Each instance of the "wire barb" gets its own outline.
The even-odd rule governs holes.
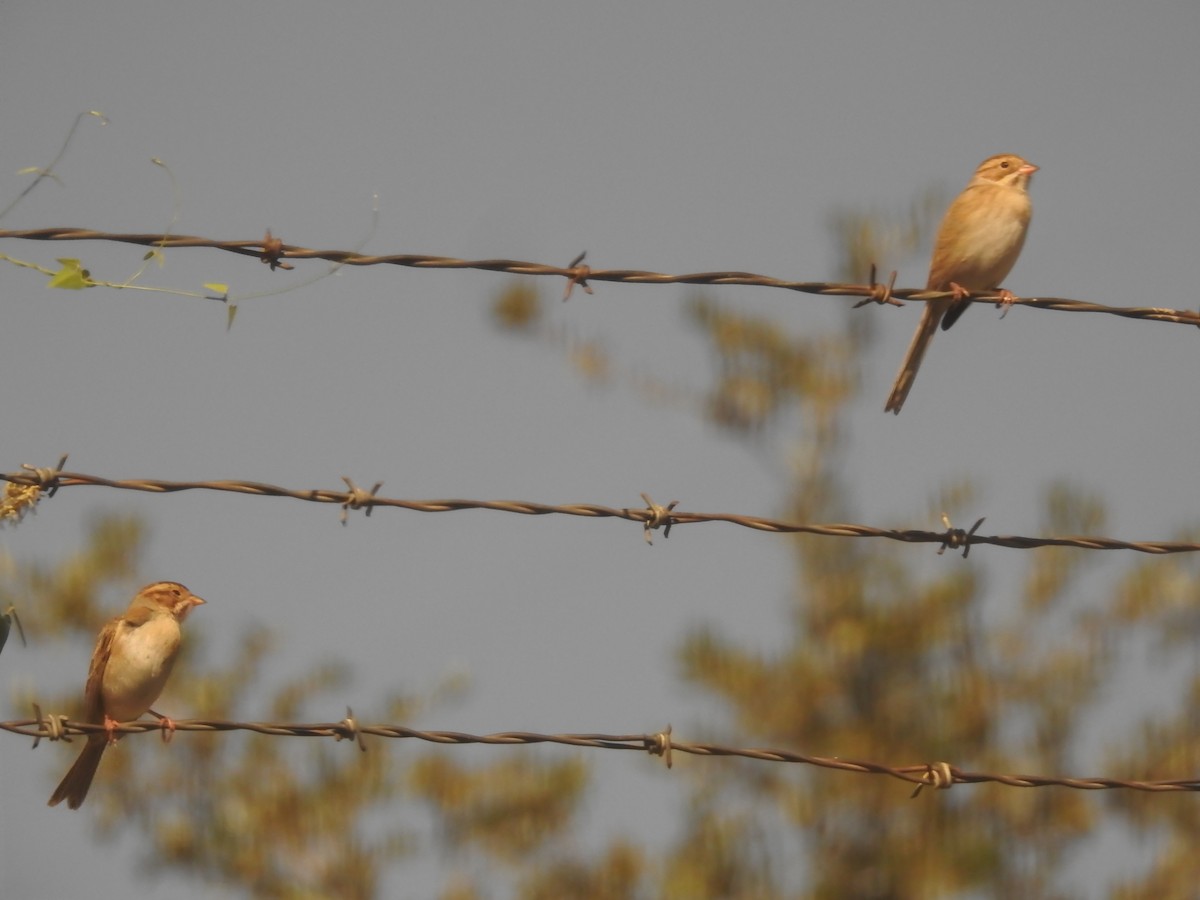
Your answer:
[[[668,538],[674,520],[672,513],[679,501],[674,499],[665,507],[654,503],[647,493],[643,492],[639,495],[647,505],[648,516],[643,523],[644,529],[644,538],[647,544],[653,546],[652,531],[662,527],[664,539]]]
[[[352,740],[356,742],[361,752],[366,752],[367,748],[362,734],[355,718],[351,707],[347,706],[347,714],[340,724],[345,728],[346,735],[339,732],[335,734],[336,740]]]
[[[263,240],[260,261],[269,266],[273,272],[277,269],[292,270],[294,266],[281,260],[285,250],[285,246],[282,240],[273,236],[271,230],[267,229]]]
[[[59,486],[58,479],[67,460],[68,456],[64,454],[55,468],[39,468],[23,463],[21,467],[27,474],[22,481],[9,480],[3,496],[0,500],[0,524],[9,521],[16,523],[21,521],[26,513],[35,511],[42,494],[53,497]]]
[[[882,305],[886,304],[901,307],[905,305],[902,301],[894,298],[892,294],[897,276],[897,270],[892,270],[887,285],[879,284],[876,280],[876,266],[873,262],[870,269],[870,295],[852,306],[856,309],[872,303]]]
[[[43,736],[52,742],[61,741],[70,743],[72,739],[70,735],[75,732],[68,731],[68,717],[64,715],[51,715],[44,717],[39,704],[34,703],[33,708],[38,731],[34,734],[33,749],[37,748]]]
[[[59,484],[58,479],[68,459],[69,454],[63,454],[55,468],[37,468],[24,463],[21,467],[34,475],[36,485],[41,492],[45,492],[47,496],[52,498],[58,490]]]
[[[590,266],[580,264],[586,256],[586,249],[572,260],[566,268],[569,275],[567,284],[562,299],[564,303],[571,297],[574,287],[578,285],[589,295],[593,295],[594,293],[587,280],[591,273]]]
[[[935,762],[929,764],[921,780],[911,794],[909,799],[915,799],[921,792],[924,787],[929,786],[939,790],[947,790],[954,785],[955,778],[953,768],[948,762]]]
[[[672,732],[672,727],[669,723],[665,730],[647,737],[645,750],[651,755],[663,758],[668,769],[673,767],[671,738]]]
[[[953,528],[947,514],[943,513],[941,517],[943,523],[947,530],[944,534],[941,545],[937,552],[940,556],[948,549],[957,550],[959,546],[963,548],[963,559],[968,558],[972,538],[985,520],[985,517],[980,517],[968,531]]]
[[[377,494],[384,482],[382,481],[376,482],[369,492],[363,491],[349,477],[341,476],[348,489],[345,501],[341,504],[342,510],[340,520],[344,527],[348,520],[348,511],[357,510],[365,507],[365,516],[370,517]]]

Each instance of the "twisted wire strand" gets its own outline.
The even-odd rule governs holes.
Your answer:
[[[915,785],[914,797],[925,786],[946,789],[955,784],[995,783],[1012,788],[1059,787],[1082,790],[1128,790],[1163,793],[1200,791],[1200,781],[1193,779],[1140,780],[1103,777],[1081,777],[971,772],[943,762],[896,765],[837,757],[820,757],[782,749],[736,747],[712,743],[680,741],[672,737],[670,728],[654,734],[544,733],[513,731],[479,735],[455,731],[421,730],[394,724],[359,724],[351,715],[339,722],[299,723],[234,722],[223,720],[175,720],[169,728],[159,721],[137,721],[114,726],[113,732],[123,735],[164,734],[174,731],[209,733],[247,731],[263,735],[287,737],[321,737],[355,742],[365,752],[364,736],[393,739],[413,739],[443,745],[518,745],[553,744],[604,750],[633,750],[664,757],[670,766],[670,753],[709,757],[733,757],[757,761],[801,764],[858,774],[887,776]],[[104,726],[70,721],[60,715],[0,723],[0,730],[33,738],[35,747],[43,739],[54,741],[105,731]]]
[[[283,259],[302,260],[318,259],[349,266],[391,265],[427,269],[470,269],[533,276],[552,276],[568,278],[568,296],[573,285],[580,284],[586,289],[588,280],[636,284],[679,284],[738,285],[776,288],[817,295],[856,297],[897,306],[901,300],[928,301],[950,297],[952,293],[914,288],[894,288],[889,285],[794,281],[741,271],[722,271],[681,274],[625,269],[595,269],[581,264],[582,254],[567,267],[507,259],[470,260],[425,254],[364,255],[352,250],[322,250],[287,244],[269,234],[261,240],[217,240],[198,236],[139,233],[118,233],[71,227],[0,231],[0,238],[49,241],[105,241],[165,248],[208,248],[253,257],[280,269]],[[1200,326],[1200,312],[1157,307],[1116,307],[1065,298],[1049,297],[1010,298],[1014,304],[1062,311],[1102,313],[1139,319]],[[1000,303],[1005,298],[998,294],[980,293],[972,296],[976,301]]]
[[[428,513],[481,509],[524,515],[561,515],[590,518],[616,518],[641,524],[648,539],[651,530],[663,527],[665,533],[680,525],[723,522],[758,531],[777,533],[800,533],[836,537],[881,538],[907,543],[930,543],[968,555],[972,546],[983,544],[1013,549],[1030,549],[1055,546],[1094,550],[1129,550],[1151,554],[1170,554],[1200,551],[1200,543],[1179,541],[1131,541],[1099,536],[1066,536],[1036,537],[976,534],[982,518],[969,531],[948,526],[941,532],[912,529],[891,529],[851,523],[807,524],[733,513],[708,513],[684,511],[656,504],[645,495],[646,507],[617,508],[595,504],[550,504],[518,500],[435,499],[419,500],[376,496],[382,481],[367,492],[343,476],[348,490],[290,489],[260,482],[229,480],[207,481],[175,481],[155,479],[112,479],[88,474],[26,466],[21,472],[0,473],[0,479],[11,486],[0,501],[0,522],[19,520],[45,492],[50,495],[62,488],[86,485],[153,493],[170,493],[193,490],[202,490],[294,499],[341,506],[343,524],[351,510],[364,509],[368,516],[375,507],[388,507]]]

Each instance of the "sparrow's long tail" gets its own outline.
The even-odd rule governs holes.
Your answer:
[[[107,737],[102,734],[93,734],[88,737],[87,742],[76,761],[56,789],[49,801],[48,806],[54,806],[66,799],[70,809],[78,809],[86,797],[92,781],[107,744]]]
[[[949,300],[927,302],[916,331],[894,383],[891,393],[885,406],[885,412],[889,411],[898,414],[905,401],[920,366],[927,347],[936,332],[950,302]]]

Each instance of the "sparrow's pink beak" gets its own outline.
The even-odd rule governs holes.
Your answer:
[[[1039,170],[1038,166],[1031,163],[1027,163],[1018,170],[1019,174],[1031,175]]]

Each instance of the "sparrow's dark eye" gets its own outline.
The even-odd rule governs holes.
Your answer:
[[[1002,161],[999,165],[1003,168],[1008,168],[1010,164],[1008,161]]]

